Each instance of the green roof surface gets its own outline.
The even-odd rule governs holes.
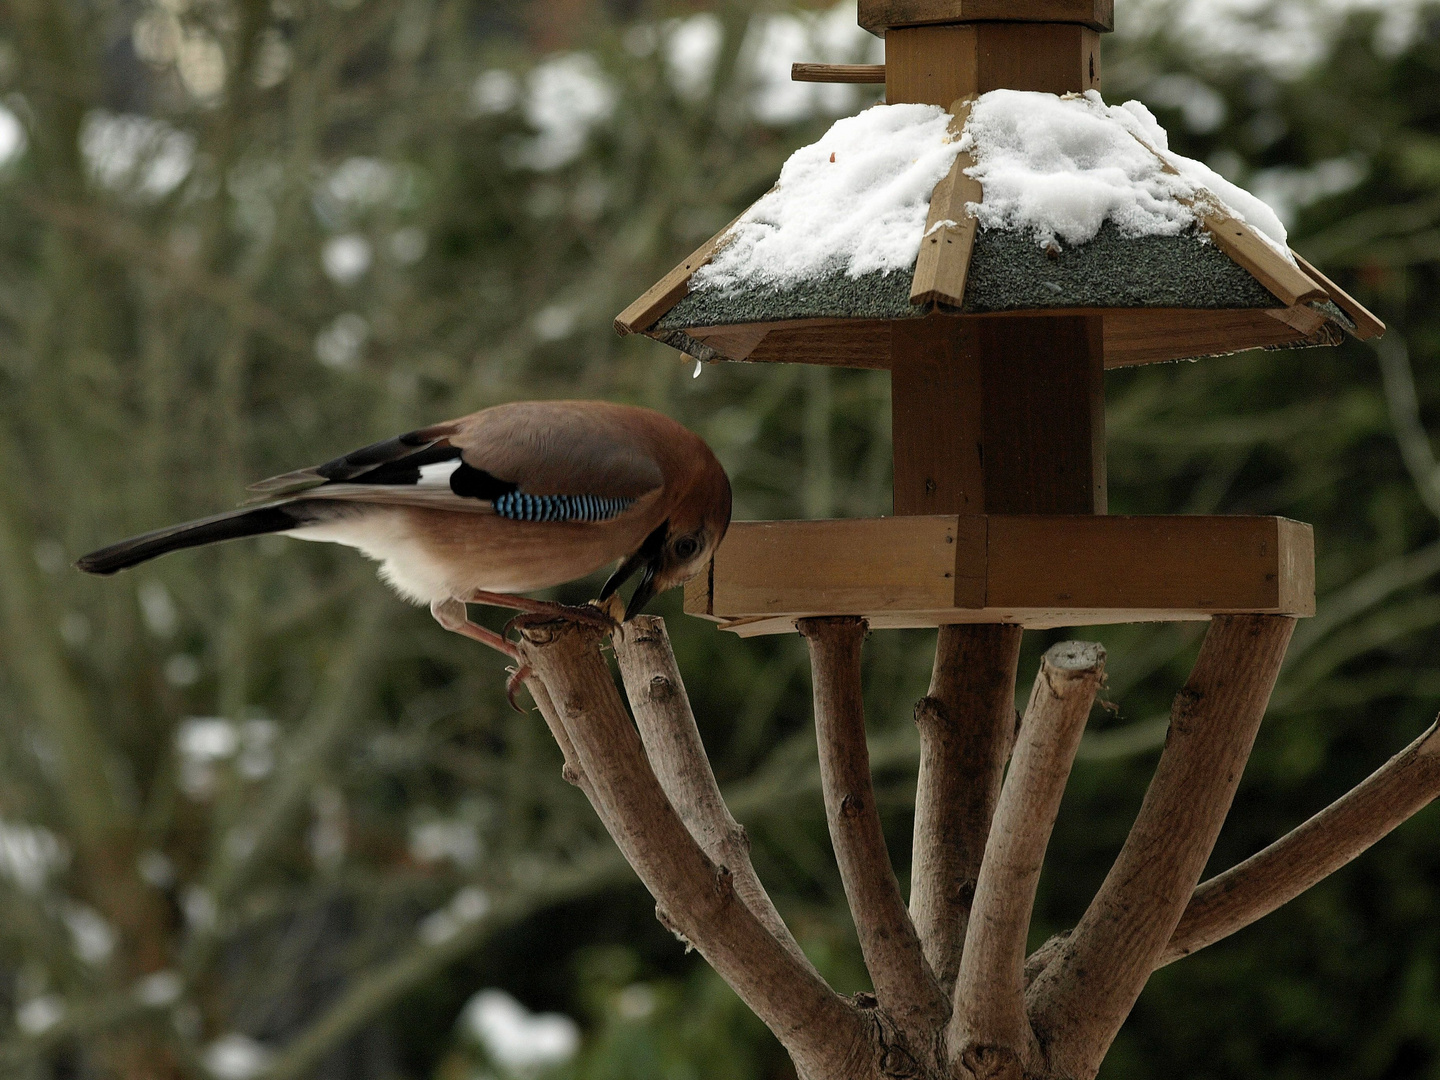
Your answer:
[[[1126,237],[1110,222],[1089,243],[1049,255],[1026,234],[984,228],[976,234],[962,312],[976,314],[1055,308],[1137,308],[1258,309],[1280,307],[1280,301],[1217,247],[1194,232],[1174,237]],[[684,328],[814,318],[897,319],[923,316],[926,309],[909,303],[912,272],[872,273],[853,278],[841,272],[781,288],[761,284],[728,292],[698,287],[659,320],[652,332],[680,330]]]

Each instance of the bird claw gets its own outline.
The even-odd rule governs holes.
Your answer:
[[[524,716],[526,711],[517,704],[515,697],[526,680],[533,671],[528,664],[520,663],[518,667],[507,668],[506,698],[512,709]]]

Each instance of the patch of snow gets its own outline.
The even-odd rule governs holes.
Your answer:
[[[880,105],[836,122],[821,140],[796,152],[785,164],[776,187],[749,209],[730,231],[729,239],[712,260],[692,277],[692,288],[725,290],[754,281],[781,286],[839,271],[855,277],[874,271],[894,272],[914,265],[935,185],[949,172],[960,147],[948,134],[950,115],[936,105]]]
[[[468,886],[458,891],[452,898],[449,904],[425,917],[418,926],[418,933],[422,941],[431,945],[440,945],[452,939],[464,928],[481,920],[491,910],[490,896],[483,890],[474,886]]]
[[[1116,23],[1117,34],[1132,37],[1161,33],[1186,47],[1192,54],[1214,60],[1232,59],[1262,67],[1284,78],[1295,77],[1321,59],[1344,18],[1358,10],[1378,13],[1375,42],[1377,50],[1392,56],[1407,47],[1419,33],[1418,13],[1425,0],[1132,0]]]
[[[712,87],[717,63],[724,41],[724,29],[721,20],[714,13],[705,12],[683,19],[672,20],[666,24],[665,55],[667,73],[670,84],[682,99],[694,102],[708,97]]]
[[[616,105],[616,91],[593,55],[581,51],[553,57],[542,62],[529,73],[524,111],[525,118],[536,131],[535,137],[522,144],[517,155],[519,163],[539,171],[552,171],[572,162],[582,153],[592,130],[610,118]]]
[[[16,114],[7,107],[0,105],[0,169],[19,157],[27,146],[27,136],[24,126]]]
[[[440,818],[413,824],[409,832],[409,853],[419,862],[430,864],[449,861],[462,868],[474,868],[481,855],[481,847],[476,825],[460,818]]]
[[[116,940],[115,932],[104,918],[92,908],[78,903],[68,903],[63,910],[63,919],[71,934],[75,952],[83,961],[94,966],[101,965],[110,958],[114,951]]]
[[[370,327],[368,322],[360,313],[346,312],[339,315],[316,336],[315,349],[318,360],[325,366],[342,371],[355,370],[359,365],[360,355],[370,337]]]
[[[578,1025],[570,1017],[557,1013],[533,1013],[509,994],[499,989],[486,989],[473,996],[462,1011],[462,1022],[466,1030],[483,1045],[495,1064],[513,1073],[532,1074],[569,1061],[579,1049],[580,1035]]]
[[[1196,227],[1197,208],[1214,207],[1250,225],[1281,255],[1290,260],[1285,226],[1271,207],[1204,164],[1169,151],[1167,134],[1145,106],[1137,102],[1108,107],[1098,93],[1061,96],[999,89],[977,99],[960,140],[949,135],[950,116],[937,106],[881,105],[837,122],[821,140],[796,152],[783,167],[777,186],[742,215],[710,262],[693,275],[691,288],[729,291],[743,285],[780,287],[843,271],[850,276],[907,270],[915,264],[933,191],[963,147],[975,160],[968,173],[982,184],[983,202],[970,205],[983,227],[1025,232],[1044,248],[1088,243],[1108,220],[1126,236],[1178,236]]]
[[[1258,171],[1249,180],[1257,195],[1270,205],[1288,226],[1298,213],[1315,202],[1351,190],[1364,180],[1370,171],[1362,158],[1341,157],[1325,160],[1304,168],[1282,166]]]
[[[512,73],[504,69],[495,68],[484,71],[475,80],[470,88],[469,101],[472,111],[478,115],[494,115],[508,112],[518,103],[520,95],[519,82]]]
[[[321,256],[323,268],[327,276],[338,285],[347,286],[356,283],[369,269],[373,260],[373,248],[369,241],[361,235],[352,233],[330,238],[323,246]]]
[[[68,863],[68,851],[56,835],[47,829],[21,822],[11,823],[0,820],[0,875],[7,878],[24,891],[34,894],[42,889],[48,877]]]
[[[180,997],[183,991],[183,981],[177,972],[168,969],[152,973],[140,979],[133,988],[134,997],[143,1005],[153,1008],[161,1008],[174,1004]]]
[[[249,1080],[263,1072],[273,1058],[273,1051],[249,1036],[232,1031],[211,1043],[204,1053],[203,1060],[206,1069],[218,1080]]]
[[[826,11],[762,14],[752,18],[741,53],[741,67],[754,87],[750,97],[750,110],[761,123],[778,126],[796,123],[817,115],[838,116],[854,110],[862,95],[874,90],[854,85],[801,83],[791,80],[791,67],[794,62],[884,63],[884,41],[859,28],[854,0],[844,0]]]
[[[50,1030],[64,1018],[66,1010],[64,1000],[55,995],[44,995],[27,1001],[16,1010],[15,1021],[20,1030],[29,1036],[36,1037]]]
[[[169,194],[185,180],[193,166],[196,144],[194,136],[153,118],[131,114],[114,114],[94,109],[83,118],[79,138],[80,148],[92,179],[102,187],[113,190],[129,190],[146,199],[159,199]]]

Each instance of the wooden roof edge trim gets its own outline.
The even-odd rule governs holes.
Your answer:
[[[616,317],[614,324],[617,333],[622,336],[646,332],[673,307],[688,295],[690,277],[713,257],[730,231],[748,211],[747,207],[719,232],[709,239],[680,264],[675,267]]]
[[[975,164],[971,153],[959,152],[947,176],[939,182],[933,192],[914,272],[910,300],[912,305],[943,303],[955,307],[962,306],[978,223],[967,205],[983,201],[983,188],[965,172]],[[957,141],[961,138],[976,97],[960,98],[950,106],[949,132]]]
[[[1289,309],[1309,300],[1328,299],[1327,291],[1296,265],[1292,264],[1249,224],[1221,210],[1218,205],[1207,207],[1197,202],[1196,208],[1202,226],[1221,250],[1262,284]]]
[[[1330,300],[1348,316],[1356,325],[1355,336],[1360,340],[1369,340],[1382,336],[1387,330],[1386,324],[1297,252],[1291,249],[1291,253],[1304,271],[1328,291]]]
[[[1327,298],[1325,290],[1296,265],[1292,263],[1252,226],[1229,213],[1222,199],[1202,187],[1198,196],[1178,200],[1195,212],[1200,224],[1224,253],[1254,277],[1282,302],[1283,307],[1292,308],[1306,300]],[[1179,172],[1160,150],[1132,130],[1132,137],[1155,156],[1166,173],[1179,176]]]

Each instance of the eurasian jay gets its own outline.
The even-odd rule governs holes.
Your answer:
[[[658,593],[685,582],[704,568],[728,527],[732,497],[728,477],[707,444],[680,424],[655,411],[594,400],[508,403],[368,446],[316,467],[288,473],[250,486],[257,497],[240,509],[137,536],[83,556],[75,565],[85,572],[108,575],[171,551],[242,537],[273,533],[352,546],[381,563],[380,574],[406,599],[427,604],[439,624],[515,657],[515,648],[501,636],[469,621],[465,602],[602,619],[594,609],[568,609],[514,595],[571,581],[622,559],[600,592],[603,602],[638,571],[642,577],[624,612],[628,620]]]

